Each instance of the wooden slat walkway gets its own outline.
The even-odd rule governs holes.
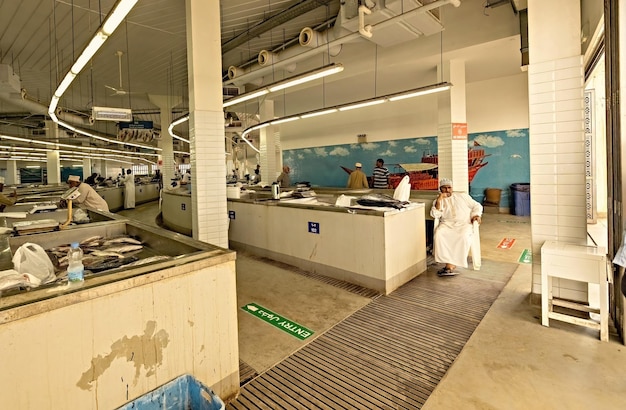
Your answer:
[[[227,405],[229,409],[419,409],[436,387],[513,273],[517,265],[503,262],[483,261],[484,274],[473,272],[454,277],[438,278],[434,267],[391,294],[379,297],[275,366],[243,386],[239,397]]]

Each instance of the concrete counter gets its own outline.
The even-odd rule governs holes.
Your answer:
[[[387,294],[426,270],[425,208],[423,204],[416,204],[401,210],[391,210],[351,209],[297,204],[292,202],[229,200],[228,207],[230,221],[229,242],[232,249],[243,250],[299,267],[306,270],[355,284]]]
[[[87,277],[83,286],[45,285],[27,292],[4,295],[0,298],[0,358],[5,370],[0,387],[0,408],[12,409],[23,408],[116,408],[185,373],[189,373],[208,386],[224,399],[234,396],[239,390],[236,286],[235,277],[235,253],[176,234],[117,217],[118,220],[89,224],[69,230],[8,238],[9,246],[12,252],[25,242],[35,242],[46,248],[84,239],[96,235],[108,237],[125,234],[138,238],[152,251],[172,257],[167,260],[130,268],[120,267],[109,272]]]

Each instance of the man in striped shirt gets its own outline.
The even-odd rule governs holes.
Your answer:
[[[384,163],[383,159],[380,158],[376,160],[376,165],[373,171],[373,188],[378,189],[385,189],[389,188],[389,172],[387,168],[383,167]]]

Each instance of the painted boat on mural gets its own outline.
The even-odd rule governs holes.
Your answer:
[[[389,180],[392,187],[395,188],[400,182],[405,175],[409,175],[409,180],[412,190],[438,190],[438,154],[432,154],[425,152],[420,163],[387,164],[394,167],[393,172],[391,172]],[[473,147],[468,150],[468,182],[471,183],[479,170],[486,166],[489,162],[484,162],[485,158],[491,154],[485,154],[484,149]],[[346,167],[340,167],[349,174],[353,171]],[[372,177],[368,177],[368,181],[371,187],[372,181]]]

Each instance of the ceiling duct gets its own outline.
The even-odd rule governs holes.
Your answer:
[[[266,19],[237,36],[222,44],[222,52],[223,54],[233,50],[239,46],[258,36],[309,12],[319,7],[326,6],[334,0],[304,0],[296,4],[281,12]]]
[[[370,24],[370,17],[379,22],[371,24],[373,36],[368,40],[380,45],[391,45],[410,40],[423,35],[429,35],[443,31],[443,26],[431,11],[448,4],[458,8],[461,4],[460,0],[439,0],[423,5],[415,0],[413,1],[420,6],[405,11],[402,7],[401,1],[390,1],[384,2],[385,7],[376,4],[366,24]],[[307,27],[301,31],[300,40],[312,41],[314,39],[318,46],[303,52],[301,47],[296,46],[288,48],[279,54],[279,61],[269,66],[263,67],[259,65],[245,69],[231,66],[228,73],[229,79],[225,84],[243,85],[260,80],[274,70],[283,68],[321,53],[326,53],[330,50],[340,50],[343,44],[363,38],[359,32],[359,17],[347,19],[343,11],[345,7],[353,5],[348,0],[342,7],[335,26],[323,32],[317,32]]]

